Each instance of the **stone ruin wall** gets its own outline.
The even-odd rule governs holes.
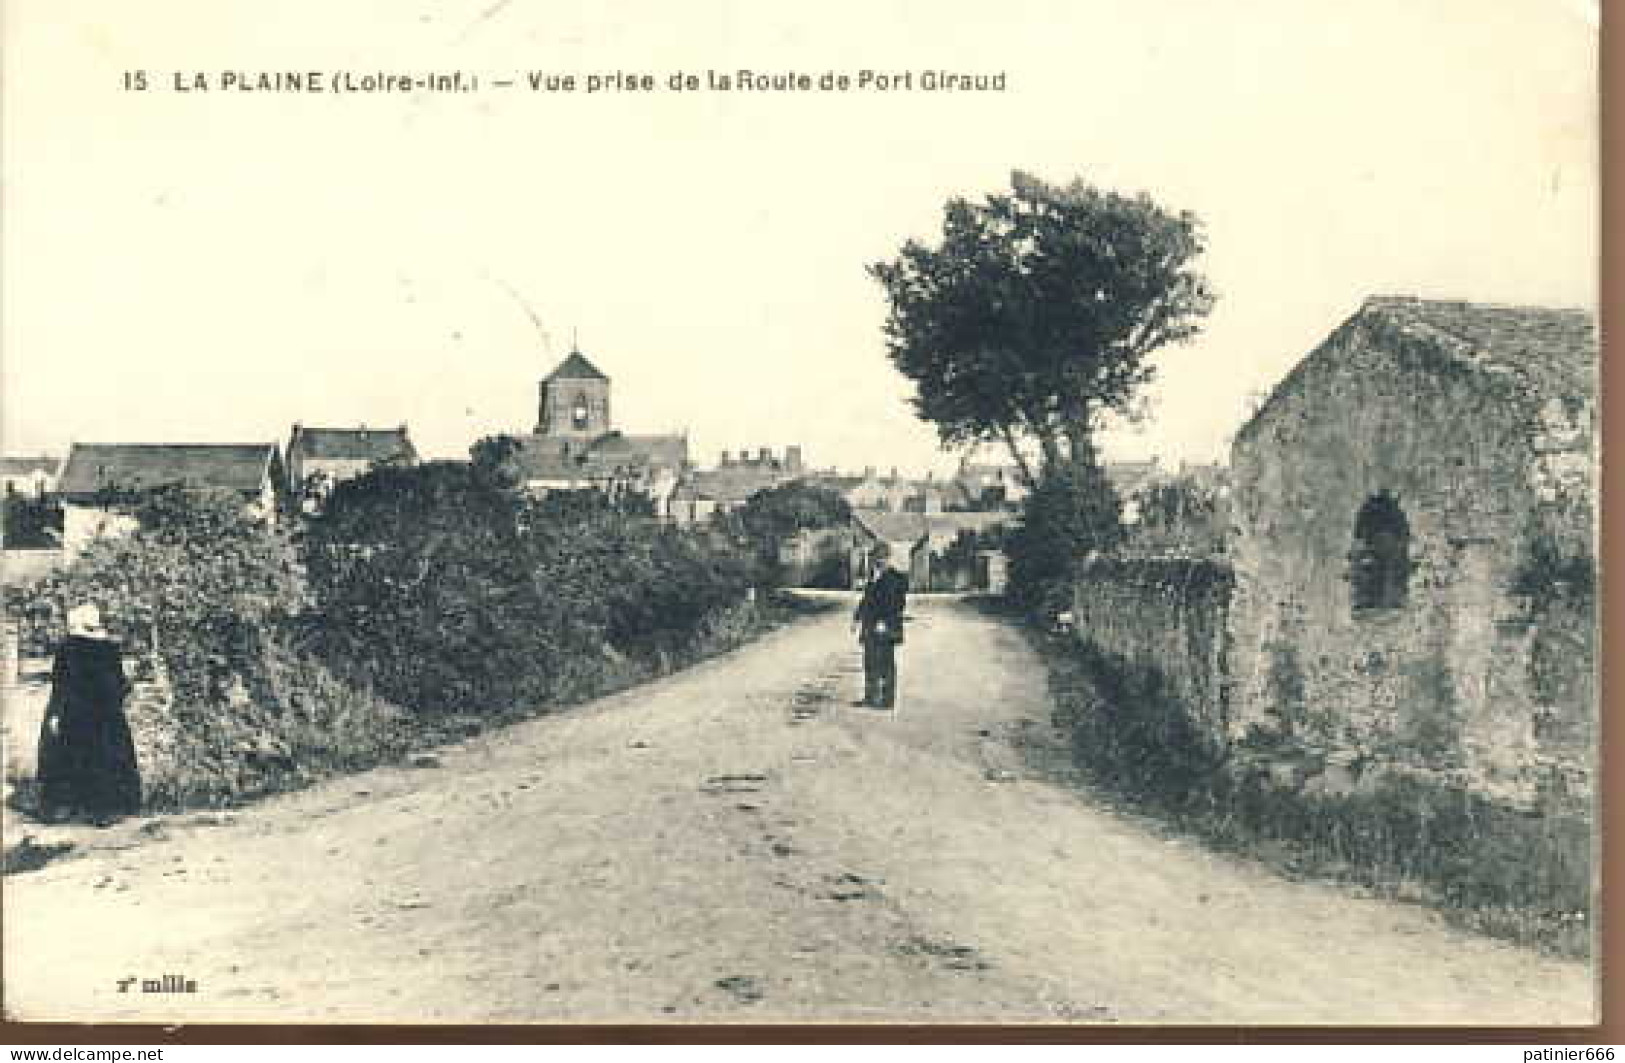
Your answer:
[[[1289,380],[1238,440],[1233,452],[1234,504],[1230,740],[1293,761],[1294,785],[1347,793],[1392,773],[1424,776],[1526,808],[1553,798],[1589,808],[1595,738],[1595,604],[1591,595],[1550,580],[1529,591],[1531,560],[1543,543],[1585,568],[1591,558],[1593,409],[1580,397],[1535,406],[1512,381],[1456,365],[1388,338],[1380,344],[1358,323],[1342,330]],[[1409,524],[1412,567],[1406,603],[1395,609],[1352,610],[1348,572],[1355,517],[1365,500],[1384,489],[1397,497]]]

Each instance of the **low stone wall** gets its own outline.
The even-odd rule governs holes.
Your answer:
[[[1371,793],[1397,778],[1474,796],[1503,807],[1584,817],[1594,795],[1596,615],[1589,587],[1499,589],[1484,581],[1457,580],[1449,607],[1362,618],[1354,635],[1338,641],[1306,610],[1293,626],[1280,625],[1261,646],[1240,640],[1235,611],[1247,593],[1227,566],[1215,561],[1107,557],[1082,567],[1072,593],[1076,635],[1125,713],[1118,723],[1152,724],[1171,739],[1200,745],[1190,751],[1288,790],[1333,797]]]
[[[1225,564],[1208,560],[1144,558],[1095,559],[1083,567],[1075,583],[1073,601],[1077,637],[1099,656],[1101,666],[1113,673],[1116,682],[1137,692],[1141,700],[1164,699],[1190,724],[1190,730],[1215,753],[1225,748],[1228,689],[1226,673],[1226,622],[1233,577]]]

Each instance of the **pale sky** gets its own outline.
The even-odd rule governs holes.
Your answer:
[[[569,350],[570,336],[613,379],[616,426],[633,433],[687,429],[694,457],[709,465],[720,450],[799,443],[815,466],[952,467],[905,402],[910,388],[883,356],[884,296],[863,267],[938,229],[945,198],[1001,190],[1016,167],[1060,183],[1075,176],[1200,215],[1211,245],[1202,263],[1221,299],[1201,339],[1163,355],[1152,420],[1107,442],[1111,456],[1221,457],[1254,392],[1267,388],[1372,293],[1554,305],[1595,305],[1596,215],[1595,13],[1574,0],[1041,0],[794,3],[624,0],[145,0],[13,0],[4,7],[3,439],[7,454],[65,450],[69,441],[285,441],[290,424],[408,424],[424,453],[460,457],[480,435],[532,428],[538,379]],[[488,79],[530,72],[802,70],[1007,71],[1005,93],[540,95],[518,88],[464,95],[285,95],[172,92],[171,71],[467,71]],[[153,92],[121,92],[122,71],[151,71]],[[510,291],[536,310],[544,339]]]

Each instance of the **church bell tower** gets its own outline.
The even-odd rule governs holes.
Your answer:
[[[610,380],[574,348],[568,357],[541,382],[537,435],[581,439],[595,439],[611,430],[609,396]]]

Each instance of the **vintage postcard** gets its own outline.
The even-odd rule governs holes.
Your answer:
[[[545,0],[13,0],[3,6],[4,742],[3,1012],[13,1022],[1583,1026],[1598,1022],[1598,15],[1587,0],[1242,0],[772,3]]]

